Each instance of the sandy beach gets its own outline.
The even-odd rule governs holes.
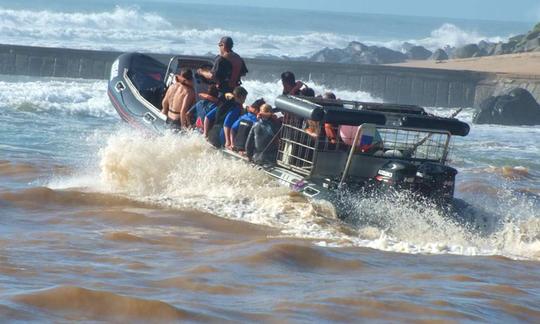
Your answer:
[[[532,53],[526,53],[502,55],[465,59],[457,59],[442,61],[421,60],[395,64],[388,64],[395,66],[426,68],[454,70],[466,70],[520,75],[535,76],[540,76],[540,52],[534,52]]]

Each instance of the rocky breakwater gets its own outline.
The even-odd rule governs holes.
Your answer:
[[[484,42],[482,48],[486,55],[497,55],[517,53],[530,52],[540,51],[540,23],[537,23],[532,30],[525,34],[515,36],[509,39],[507,42],[493,43]]]
[[[459,59],[479,57],[500,55],[509,54],[514,54],[540,51],[540,23],[538,23],[527,33],[511,37],[505,42],[500,42],[496,43],[483,40],[476,44],[468,44],[460,47],[454,48],[439,49],[438,51],[444,51],[449,58],[455,59]]]
[[[343,48],[325,48],[317,52],[306,60],[310,61],[332,63],[363,64],[384,64],[401,63],[410,60],[423,60],[428,59],[433,56],[433,53],[424,47],[408,43],[402,44],[402,51],[393,50],[385,47],[373,46],[369,46],[356,41],[349,43],[347,47]]]
[[[368,46],[359,42],[350,42],[348,46],[342,49],[334,48],[326,48],[316,53],[309,58],[310,61],[320,62],[337,63],[376,64],[384,64],[404,62],[407,58],[406,54],[383,47],[373,46]]]
[[[429,60],[442,61],[450,59],[462,59],[479,57],[540,51],[540,22],[532,30],[526,33],[509,38],[506,42],[495,43],[483,40],[478,43],[472,43],[457,47],[445,46],[447,47],[437,49],[433,52],[419,45],[406,42],[402,44],[400,50],[395,50],[383,47],[375,46],[369,46],[359,42],[351,42],[346,48],[324,48],[308,58],[302,58],[310,61],[336,63],[363,64],[385,64],[400,63],[410,60]]]

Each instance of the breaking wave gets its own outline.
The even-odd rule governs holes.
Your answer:
[[[47,112],[65,114],[73,114],[98,117],[109,116],[116,116],[116,113],[110,104],[106,95],[104,95],[106,87],[106,81],[89,81],[79,80],[75,81],[57,80],[36,80],[22,77],[12,81],[0,81],[0,98],[1,106],[17,110],[22,112],[37,113]]]
[[[66,12],[0,9],[0,42],[10,44],[91,49],[188,54],[199,55],[216,52],[215,41],[224,35],[231,35],[235,40],[239,52],[246,56],[267,55],[293,57],[308,56],[326,47],[342,48],[352,41],[357,41],[372,45],[384,46],[400,51],[404,42],[420,45],[432,50],[449,46],[460,46],[470,43],[477,43],[482,40],[497,41],[505,40],[509,35],[489,37],[478,31],[465,29],[450,23],[444,23],[423,38],[411,39],[404,35],[402,39],[375,41],[367,35],[365,39],[351,32],[339,33],[316,30],[285,34],[281,33],[248,32],[229,28],[226,23],[208,28],[179,25],[157,12],[146,12],[135,6],[116,6],[109,11],[95,12]]]
[[[444,23],[438,28],[432,31],[428,37],[416,39],[402,40],[396,40],[385,42],[373,43],[375,44],[385,46],[397,50],[401,50],[404,41],[416,45],[424,46],[424,47],[433,51],[440,48],[453,47],[458,47],[473,43],[478,43],[482,40],[497,43],[497,42],[506,41],[510,35],[489,37],[484,35],[477,31],[473,30],[466,30],[459,27],[454,24],[448,23]]]

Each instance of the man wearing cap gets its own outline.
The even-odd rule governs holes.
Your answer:
[[[197,73],[203,76],[204,78],[215,81],[218,89],[221,94],[224,94],[233,90],[233,89],[241,84],[241,77],[247,74],[248,71],[244,61],[239,55],[232,50],[233,46],[233,41],[231,37],[226,36],[221,38],[220,42],[218,44],[220,53],[216,58],[212,70],[197,69]]]

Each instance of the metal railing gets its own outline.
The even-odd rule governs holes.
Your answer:
[[[402,159],[415,161],[433,161],[445,164],[448,154],[451,137],[449,132],[445,131],[389,126],[377,126],[377,130],[382,140],[382,144],[377,146],[374,150],[367,152],[361,152],[353,147],[357,145],[346,145],[339,136],[339,128],[334,126],[334,131],[338,135],[333,143],[325,136],[314,137],[306,132],[305,122],[300,118],[286,114],[283,123],[277,159],[277,164],[307,176],[311,175],[317,160],[318,152],[341,152],[351,157],[355,154],[362,154],[391,159]],[[319,124],[318,134],[324,134],[323,126]]]

